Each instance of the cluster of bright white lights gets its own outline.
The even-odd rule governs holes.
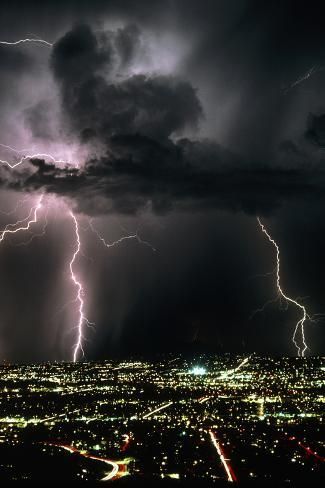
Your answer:
[[[207,372],[205,368],[201,366],[195,366],[190,370],[190,374],[197,375],[205,375]]]

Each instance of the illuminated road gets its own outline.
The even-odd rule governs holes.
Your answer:
[[[249,357],[247,357],[242,361],[241,362],[238,366],[232,369],[230,369],[221,374],[221,378],[224,378],[235,373],[236,372],[246,365],[249,361],[251,357],[250,355]]]
[[[151,411],[145,415],[144,414],[143,419],[147,418],[153,414],[162,410],[168,407],[172,404],[174,403],[171,401]]]
[[[206,397],[202,397],[198,399],[199,404],[200,403],[204,403],[210,399],[211,397],[212,399],[212,396],[208,396]]]
[[[46,443],[48,445],[60,448],[65,450],[72,454],[77,454],[86,458],[94,460],[99,461],[108,465],[111,467],[111,471],[106,475],[99,481],[107,481],[126,475],[126,462],[122,461],[117,462],[104,458],[92,455],[84,451],[79,450],[73,446],[51,443]]]
[[[291,441],[296,441],[299,446],[307,453],[307,455],[311,456],[315,458],[319,461],[321,462],[325,462],[325,458],[321,456],[316,452],[311,450],[310,447],[308,447],[304,445],[293,436],[288,439]]]
[[[229,482],[233,482],[237,481],[236,477],[230,465],[231,464],[228,464],[229,460],[225,458],[220,444],[213,433],[210,429],[209,434],[212,442],[217,451],[218,454],[227,475],[227,478]]]
[[[230,369],[222,373],[221,372],[220,379],[224,379],[231,376],[232,375],[246,365],[249,361],[251,357],[252,356],[248,356],[241,361],[239,365],[232,369]],[[209,396],[200,397],[198,400],[199,403],[204,403],[215,396],[211,395]]]

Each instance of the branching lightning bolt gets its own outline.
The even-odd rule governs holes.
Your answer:
[[[306,351],[308,347],[306,343],[305,336],[304,326],[307,319],[311,321],[311,317],[307,314],[306,307],[296,300],[286,295],[281,286],[280,275],[280,250],[278,245],[269,233],[259,217],[257,217],[258,223],[262,231],[266,236],[269,241],[274,247],[276,251],[276,286],[278,294],[278,298],[283,298],[288,304],[288,302],[296,306],[302,313],[302,317],[297,321],[293,335],[292,340],[298,352],[298,356],[304,356]],[[299,329],[301,333],[302,347],[297,342],[296,337]],[[277,300],[277,299],[266,302],[268,304]],[[258,311],[264,310],[265,307],[263,307]]]
[[[47,159],[51,160],[54,164],[69,164],[70,161],[59,158],[57,158],[51,154],[39,152],[40,153],[23,154],[21,153],[26,153],[24,149],[20,150],[4,144],[0,144],[0,146],[6,149],[21,155],[17,162],[11,162],[7,160],[0,159],[0,163],[6,165],[12,169],[14,169],[24,163],[25,161],[33,159]],[[80,164],[76,163],[76,168]]]
[[[81,249],[81,245],[78,220],[77,219],[72,211],[68,213],[73,221],[75,231],[76,243],[75,249],[71,260],[69,264],[70,272],[71,279],[75,286],[77,291],[76,297],[74,301],[76,303],[78,303],[78,312],[79,316],[78,321],[76,327],[78,331],[77,341],[74,347],[73,358],[73,362],[76,362],[78,357],[79,352],[81,352],[84,357],[83,341],[84,337],[83,332],[83,328],[84,324],[89,325],[94,325],[86,318],[84,311],[84,299],[83,301],[84,291],[83,286],[80,280],[76,275],[74,271],[74,265],[78,255]]]
[[[0,233],[0,244],[8,234],[15,234],[22,231],[28,231],[32,225],[38,221],[38,213],[42,206],[43,194],[39,198],[36,205],[32,207],[27,217],[14,223],[8,224],[5,227]]]
[[[137,230],[135,234],[132,234],[124,236],[123,236],[115,241],[109,243],[100,235],[98,231],[94,226],[91,219],[89,221],[89,225],[91,229],[98,238],[103,244],[105,247],[110,248],[115,246],[126,240],[135,240],[139,243],[143,245],[145,245],[151,248],[151,250],[155,252],[156,250],[149,242],[144,240],[140,238],[140,237]]]
[[[17,201],[15,206],[12,210],[8,211],[0,210],[0,213],[7,216],[10,216],[17,212],[19,207],[23,205],[24,203],[28,201],[29,197],[23,197],[25,198],[20,199]]]
[[[48,225],[48,219],[49,207],[47,207],[46,212],[44,218],[43,224],[40,232],[32,233],[32,234],[28,240],[18,243],[17,246],[26,246],[30,244],[34,239],[38,237],[42,237],[46,234],[46,230]]]

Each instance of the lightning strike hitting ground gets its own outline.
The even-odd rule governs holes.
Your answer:
[[[8,224],[6,226],[0,233],[0,244],[8,234],[15,234],[22,231],[28,231],[32,225],[38,221],[38,213],[42,206],[43,194],[39,198],[37,204],[32,207],[27,217],[14,223]],[[26,225],[20,225],[24,223]]]
[[[75,232],[76,242],[76,246],[71,260],[69,264],[70,272],[71,279],[75,286],[77,291],[76,299],[73,301],[79,304],[78,310],[79,316],[78,321],[76,327],[78,331],[77,341],[74,347],[73,356],[73,362],[76,362],[80,351],[84,356],[83,343],[84,336],[83,333],[83,328],[84,324],[89,325],[94,325],[86,318],[84,311],[84,299],[83,301],[84,291],[83,286],[81,282],[77,277],[74,271],[74,265],[77,257],[80,252],[81,246],[78,221],[72,211],[68,213],[73,221]]]
[[[283,290],[281,286],[280,277],[280,251],[278,245],[268,232],[264,225],[261,221],[259,217],[257,217],[258,223],[262,231],[266,236],[269,241],[274,247],[276,251],[276,285],[278,296],[274,301],[282,297],[285,301],[290,303],[296,306],[302,312],[302,316],[296,324],[294,332],[292,338],[292,340],[297,350],[299,356],[304,356],[306,351],[308,347],[306,343],[305,336],[304,325],[307,319],[311,319],[306,310],[305,306],[300,303],[296,300],[286,295]],[[300,330],[301,336],[302,346],[299,346],[296,340],[296,337],[299,330]],[[264,307],[259,310],[262,310],[266,307]],[[266,303],[270,303],[270,301]]]
[[[138,234],[138,231],[134,234],[127,235],[120,238],[115,241],[108,243],[106,241],[99,233],[97,229],[93,226],[92,220],[89,220],[89,225],[91,229],[102,243],[105,247],[110,248],[115,246],[126,240],[135,240],[140,244],[146,245],[146,246],[150,247],[153,252],[157,251],[156,250],[149,242],[142,240]]]
[[[0,45],[14,46],[27,43],[36,43],[44,45],[50,48],[51,47],[53,46],[53,43],[51,43],[45,40],[38,38],[27,38],[23,39],[20,39],[16,41],[0,41]]]

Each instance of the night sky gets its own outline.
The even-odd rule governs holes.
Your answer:
[[[268,305],[263,312],[250,316],[268,300],[276,298],[276,251],[263,233],[256,219],[258,215],[279,246],[281,259],[281,285],[286,294],[304,304],[310,315],[325,313],[325,31],[321,1],[193,0],[18,1],[0,2],[0,41],[14,41],[27,38],[47,40],[52,46],[36,42],[0,46],[0,143],[21,150],[21,154],[0,146],[0,160],[16,163],[22,155],[44,153],[53,155],[56,161],[46,157],[30,157],[13,169],[4,163],[0,163],[0,228],[26,217],[41,194],[45,195],[39,222],[28,232],[7,236],[0,244],[0,361],[71,360],[77,333],[78,311],[69,265],[77,241],[69,211],[73,210],[79,225],[81,248],[73,267],[84,288],[85,315],[95,326],[83,325],[85,358],[102,359],[118,355],[175,351],[194,352],[251,352],[293,355],[297,353],[291,338],[302,311],[284,300]],[[305,322],[306,355],[323,353],[325,320]],[[129,238],[107,249],[96,232],[109,243],[136,232],[142,241]]]

